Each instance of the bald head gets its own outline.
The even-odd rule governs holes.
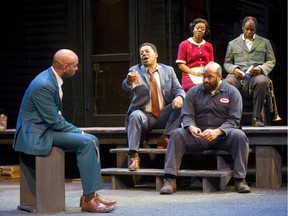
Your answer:
[[[78,69],[78,65],[77,67],[79,61],[78,56],[72,51],[68,49],[60,49],[54,54],[53,61],[52,65],[55,70],[60,77],[64,79],[68,78],[74,75],[77,69]]]
[[[55,67],[60,67],[65,64],[70,64],[76,61],[78,61],[78,57],[77,56],[73,51],[66,49],[60,49],[54,54],[53,63],[53,67],[55,64]]]
[[[216,74],[217,76],[222,75],[222,69],[220,65],[218,63],[214,62],[210,62],[205,66],[204,71],[204,72],[207,71],[211,72]]]

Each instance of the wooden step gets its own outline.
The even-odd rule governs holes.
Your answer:
[[[231,162],[230,160],[231,156],[230,152],[223,150],[206,150],[202,152],[191,152],[186,154],[193,155],[198,155],[211,156],[215,157],[217,165],[217,170],[224,169],[229,169],[232,167]],[[109,150],[111,154],[112,153],[115,153],[117,158],[117,167],[122,168],[128,167],[127,166],[127,155],[129,151],[129,148],[114,148]],[[141,158],[141,154],[146,154],[150,157],[150,161],[154,161],[158,154],[159,155],[163,155],[165,156],[167,149],[147,148],[139,148],[139,154]]]
[[[155,169],[151,168],[147,169],[148,168],[137,170],[139,171],[130,171],[126,168],[102,168],[100,172],[104,175],[144,175],[163,176],[163,169]],[[178,171],[178,176],[205,177],[222,177],[229,176],[233,173],[232,172],[231,170],[197,170],[183,169]]]
[[[140,148],[138,152],[138,153],[143,154],[166,154],[167,149],[148,148],[147,148]],[[186,154],[196,154],[213,155],[227,155],[231,154],[227,151],[223,150],[206,150],[202,152],[198,152],[188,153]],[[110,153],[127,153],[129,152],[129,148],[114,148],[109,150]]]
[[[163,169],[139,169],[141,170],[131,172],[126,168],[101,168],[102,175],[111,175],[112,185],[112,189],[121,189],[131,187],[131,183],[135,182],[135,176],[154,176],[155,178],[156,190],[160,190],[163,185]],[[228,169],[218,170],[193,170],[183,169],[178,171],[178,177],[198,177],[202,178],[202,188],[203,192],[225,191],[225,189],[232,176],[232,171]],[[127,176],[131,176],[132,180],[127,179]]]

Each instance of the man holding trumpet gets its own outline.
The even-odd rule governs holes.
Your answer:
[[[258,35],[256,33],[258,23],[255,17],[248,16],[243,19],[242,26],[243,34],[242,34],[233,40],[229,42],[224,62],[224,68],[229,73],[225,80],[240,90],[247,91],[253,94],[253,109],[252,126],[261,127],[265,127],[265,121],[263,113],[264,104],[268,89],[269,79],[268,75],[274,68],[276,61],[272,46],[269,40]]]

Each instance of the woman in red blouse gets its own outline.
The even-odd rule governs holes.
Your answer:
[[[209,27],[208,23],[205,19],[197,18],[191,23],[190,23],[189,27],[191,31],[192,36],[189,38],[181,42],[178,49],[178,54],[176,62],[179,68],[182,72],[182,86],[185,92],[186,92],[192,87],[203,82],[202,73],[203,75],[203,69],[206,64],[211,61],[214,61],[213,47],[212,44],[204,40],[203,37],[207,36],[209,32]]]

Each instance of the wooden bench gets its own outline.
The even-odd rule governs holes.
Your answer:
[[[288,126],[274,126],[258,127],[244,126],[242,129],[246,134],[249,140],[249,144],[255,154],[256,180],[256,187],[263,188],[280,188],[282,185],[282,158],[278,147],[284,147],[283,154],[287,151],[287,136]],[[156,141],[163,132],[164,131],[160,129],[156,129],[150,133],[146,144],[156,144]],[[117,156],[117,166],[123,163]],[[125,129],[123,128],[123,133],[125,133]],[[117,128],[120,130],[122,128]],[[118,145],[121,147],[122,145]]]
[[[278,148],[284,148],[281,154],[286,154],[287,148],[287,134],[288,126],[274,126],[258,127],[244,126],[243,130],[246,134],[249,140],[250,148],[252,148],[255,153],[256,175],[256,187],[271,188],[278,188],[282,186],[282,158]],[[124,127],[83,127],[82,130],[95,135],[99,138],[100,145],[108,145],[120,147],[127,147],[126,132]],[[7,129],[4,131],[0,131],[0,145],[12,145],[15,129]],[[151,130],[148,137],[145,141],[146,145],[151,145],[156,144],[156,140],[161,136],[163,130],[159,129]]]
[[[23,210],[28,211],[34,213],[50,213],[63,212],[65,209],[65,178],[64,165],[65,167],[64,158],[65,155],[63,150],[56,147],[52,147],[50,154],[44,157],[40,156],[35,156],[29,155],[22,153],[20,155],[20,204],[18,207],[19,210]]]
[[[230,169],[230,164],[226,160],[224,156],[230,155],[227,151],[217,150],[208,150],[201,153],[195,153],[192,155],[206,155],[215,156],[217,161],[217,166],[216,170],[201,170],[181,169],[177,172],[179,177],[196,177],[202,179],[202,188],[203,192],[224,191],[226,187],[232,176],[232,172]],[[156,178],[155,182],[156,190],[160,190],[163,185],[163,169],[145,168],[141,168],[139,171],[131,172],[127,169],[127,156],[129,149],[127,148],[117,148],[113,149],[110,149],[110,153],[116,153],[117,157],[117,168],[107,168],[101,169],[102,175],[111,175],[113,189],[121,189],[133,186],[137,182],[135,176],[153,176]],[[139,154],[147,154],[153,158],[154,160],[156,155],[166,155],[166,149],[148,148],[139,148]],[[164,159],[162,162],[164,167]]]

